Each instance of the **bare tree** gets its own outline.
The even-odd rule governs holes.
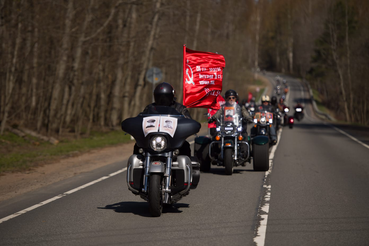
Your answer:
[[[48,134],[50,134],[52,129],[54,129],[56,124],[59,120],[57,108],[58,106],[62,88],[62,82],[64,81],[66,68],[67,64],[68,55],[68,51],[70,46],[70,40],[72,21],[74,14],[74,4],[73,6],[74,1],[68,1],[67,10],[65,20],[65,28],[62,40],[62,44],[60,52],[60,57],[59,62],[57,67],[56,76],[54,84],[50,101],[49,115],[48,122]]]
[[[142,66],[138,79],[135,91],[134,100],[134,104],[130,107],[133,109],[134,115],[138,113],[140,109],[140,101],[142,97],[141,93],[144,85],[144,79],[146,71],[150,53],[154,40],[155,34],[157,29],[159,18],[159,13],[161,4],[161,0],[155,0],[154,16],[153,17],[150,28],[150,32],[146,47],[142,58]]]

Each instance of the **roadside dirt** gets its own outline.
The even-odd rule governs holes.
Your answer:
[[[121,161],[129,157],[132,153],[134,141],[130,143],[124,144],[117,146],[100,149],[92,150],[86,153],[81,154],[77,156],[60,159],[52,163],[38,167],[30,171],[18,173],[10,173],[0,177],[0,201],[6,200],[54,183],[77,175],[86,172],[90,171],[117,161]]]

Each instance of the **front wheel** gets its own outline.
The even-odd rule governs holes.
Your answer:
[[[268,171],[269,169],[269,146],[268,144],[262,145],[258,145],[254,144],[253,147],[253,166],[255,171]]]
[[[163,206],[162,193],[161,195],[162,176],[159,174],[151,174],[149,178],[148,200],[150,214],[154,217],[158,217],[161,215]]]
[[[224,149],[224,158],[225,174],[228,175],[232,175],[233,171],[233,160],[232,155],[233,149],[229,148],[225,148],[227,149]]]

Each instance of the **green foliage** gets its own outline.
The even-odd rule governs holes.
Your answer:
[[[321,96],[317,90],[313,89],[312,88],[313,93],[313,97],[319,110],[324,113],[328,113],[328,111],[324,105],[323,104],[321,98]]]

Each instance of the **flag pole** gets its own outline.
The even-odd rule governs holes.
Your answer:
[[[186,46],[184,43],[183,48],[183,69],[182,86],[181,84],[183,94],[182,99],[182,103],[184,106],[185,92],[185,85],[184,87],[185,79],[185,64],[186,50]]]

